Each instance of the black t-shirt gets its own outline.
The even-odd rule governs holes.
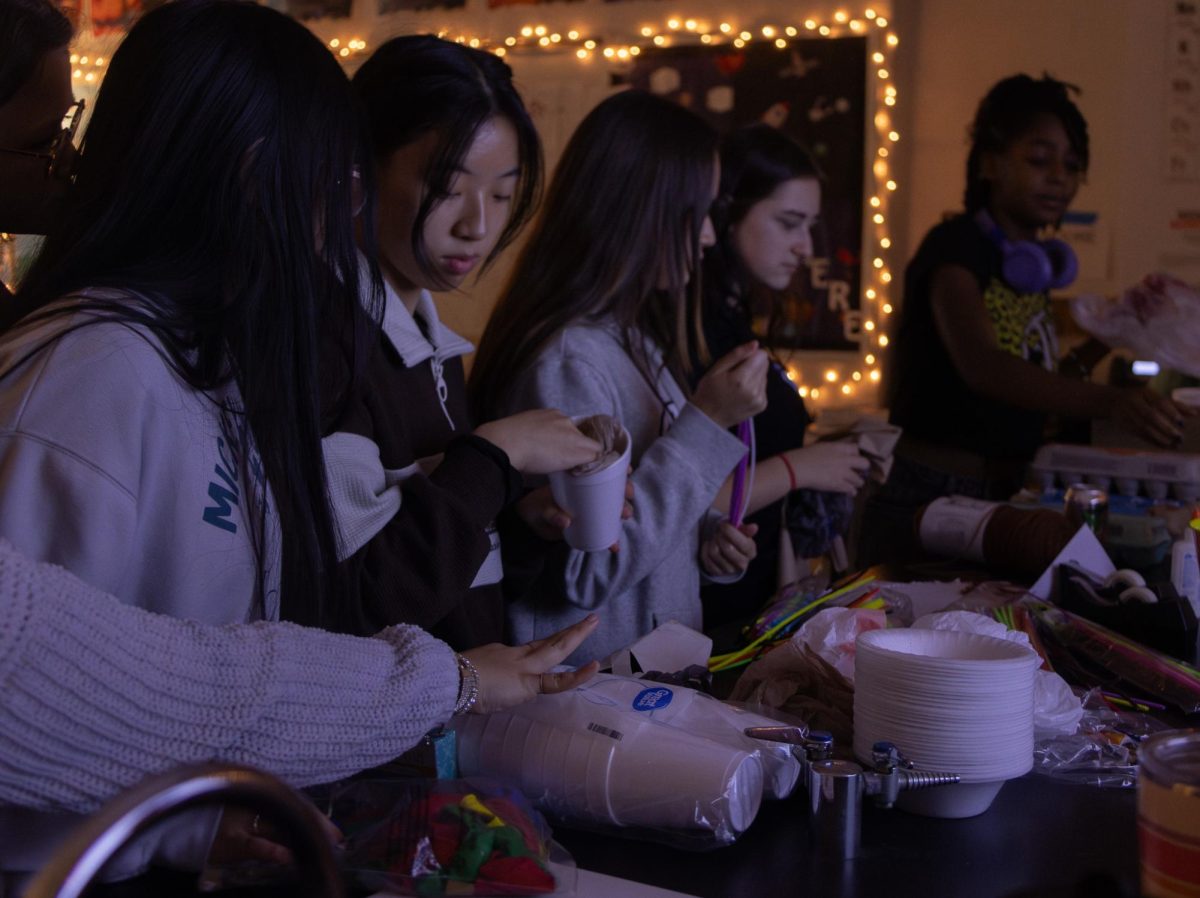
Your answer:
[[[971,390],[959,375],[935,327],[931,301],[931,287],[934,274],[941,266],[958,265],[972,272],[978,283],[1001,349],[1053,371],[1057,360],[1057,345],[1047,293],[1019,294],[1001,279],[1001,252],[972,217],[959,215],[934,227],[926,236],[906,271],[903,306],[894,340],[889,372],[890,421],[904,428],[906,434],[929,443],[961,449],[996,460],[1028,461],[1042,443],[1047,419],[1044,414],[1014,407],[985,397]]]

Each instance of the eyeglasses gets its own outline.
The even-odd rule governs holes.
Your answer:
[[[20,150],[0,147],[0,152],[46,160],[46,174],[49,179],[63,176],[65,163],[73,155],[68,151],[74,146],[74,141],[82,121],[85,104],[84,99],[78,99],[68,110],[63,119],[61,128],[46,150],[38,151]]]

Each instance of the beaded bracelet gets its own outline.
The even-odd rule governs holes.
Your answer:
[[[461,654],[455,654],[460,678],[459,694],[453,715],[462,715],[468,713],[475,704],[479,695],[479,673],[471,661]]]

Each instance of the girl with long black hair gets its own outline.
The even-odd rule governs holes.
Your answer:
[[[332,329],[363,348],[377,324],[369,270],[360,273],[352,225],[361,132],[349,84],[331,54],[301,25],[267,8],[225,0],[183,0],[150,12],[135,25],[113,56],[81,147],[73,185],[18,296],[25,317],[5,332],[0,351],[0,534],[33,559],[54,562],[126,603],[196,621],[217,624],[312,615],[335,594],[336,550],[320,451],[317,336]],[[2,816],[3,867],[34,870],[68,820]],[[195,822],[168,838],[143,840],[114,873],[131,873],[152,859],[195,865],[213,836],[212,823]]]
[[[307,637],[285,625],[241,630],[260,668],[212,670],[218,656],[244,641],[239,632],[166,628],[152,615],[114,615],[95,606],[102,591],[128,604],[209,625],[280,618],[315,620],[343,594],[321,452],[318,336],[333,333],[351,355],[345,397],[355,389],[363,353],[378,331],[378,276],[358,259],[353,213],[372,194],[354,96],[333,57],[306,28],[267,8],[231,0],[178,0],[142,17],[113,56],[64,209],[16,300],[27,313],[0,341],[0,535],[37,560],[57,562],[97,591],[44,565],[34,566],[4,542],[0,605],[8,621],[5,668],[15,686],[4,713],[52,713],[33,735],[11,727],[16,776],[37,777],[27,766],[38,747],[48,747],[43,763],[76,769],[90,794],[112,794],[149,765],[239,754],[255,740],[262,697],[226,681],[248,675],[259,679],[269,705],[299,689],[324,708],[338,702],[346,678],[322,685],[318,671],[272,667]],[[535,647],[484,646],[463,656],[409,627],[381,637],[425,659],[412,724],[451,712],[503,707],[539,693],[570,688],[593,672],[546,674],[595,624],[590,622]],[[197,866],[212,842],[216,817],[204,813],[139,840],[106,874],[117,879],[153,862]],[[39,868],[75,819],[8,809],[0,811],[0,871],[27,871]],[[62,683],[39,681],[36,662],[11,653],[15,646],[53,632],[64,634]],[[20,613],[32,597],[52,589],[77,597],[79,623],[68,627],[48,600],[35,616]],[[186,683],[220,682],[202,709],[177,679],[151,673],[163,663],[190,671]],[[82,731],[63,749],[72,721],[106,730],[125,718],[129,731],[103,739]],[[104,642],[116,618],[128,625],[123,652]],[[34,804],[80,809],[61,793]],[[238,708],[212,701],[218,691],[243,696]],[[360,690],[377,688],[377,675],[362,667]],[[294,717],[281,741],[296,739],[304,722]],[[368,215],[360,243],[374,245]],[[159,690],[128,692],[148,680]]]
[[[323,624],[363,634],[397,622],[418,624],[462,650],[505,637],[503,583],[514,542],[538,543],[521,518],[536,524],[547,511],[562,513],[540,493],[525,497],[521,473],[543,474],[594,459],[599,447],[559,412],[539,409],[474,427],[467,409],[463,357],[475,348],[440,321],[433,294],[457,289],[472,273],[489,265],[516,236],[532,214],[541,186],[541,143],[505,63],[496,55],[426,35],[398,37],[382,44],[354,75],[353,86],[366,112],[372,156],[378,172],[378,258],[385,289],[383,327],[366,371],[364,388],[338,415],[324,443],[346,575],[356,590]],[[325,353],[332,385],[351,373],[351,352]],[[494,522],[508,508],[503,535]]]
[[[379,313],[379,302],[360,303],[378,277],[359,268],[351,226],[356,166],[361,166],[355,103],[336,61],[301,25],[253,4],[188,2],[146,15],[114,54],[86,134],[70,197],[18,295],[26,317],[6,334],[0,354],[3,375],[0,532],[33,557],[58,562],[95,585],[143,607],[210,622],[312,615],[330,596],[337,567],[321,457],[316,348],[321,330],[342,333],[362,353]]]

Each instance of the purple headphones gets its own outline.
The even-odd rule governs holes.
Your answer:
[[[1059,239],[1040,241],[1020,240],[1011,242],[985,209],[980,209],[975,219],[1002,254],[1001,273],[1004,282],[1020,293],[1038,293],[1067,286],[1075,280],[1078,272],[1078,260],[1070,245]]]

